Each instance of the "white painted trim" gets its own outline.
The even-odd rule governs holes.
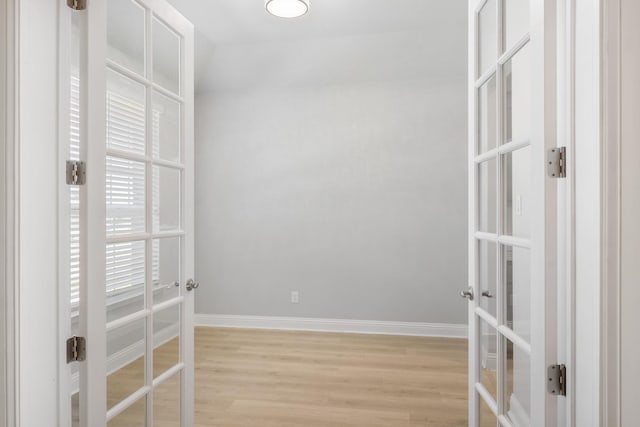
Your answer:
[[[467,338],[467,324],[451,324],[407,322],[363,320],[308,318],[264,316],[222,315],[216,314],[195,314],[195,326],[260,329],[329,332],[371,334],[458,338]]]
[[[621,55],[622,43],[621,0],[602,0],[602,95],[603,140],[602,157],[602,230],[602,280],[601,307],[602,311],[601,342],[601,383],[600,387],[601,403],[601,425],[610,426],[620,425],[622,420],[621,405],[621,327],[620,323],[621,307],[621,217],[621,101]]]
[[[0,163],[4,169],[0,178],[0,221],[2,229],[0,240],[0,286],[0,310],[2,310],[0,321],[0,343],[4,350],[0,356],[0,427],[16,426],[16,399],[17,393],[15,377],[17,359],[16,354],[16,329],[17,323],[15,297],[17,290],[15,286],[15,227],[15,182],[13,173],[15,165],[16,133],[16,86],[15,72],[17,68],[16,31],[16,10],[14,0],[3,0],[0,6],[0,83]]]
[[[602,142],[603,136],[602,105],[602,0],[575,0],[573,7],[575,15],[574,52],[575,61],[574,88],[575,190],[575,303],[574,368],[570,373],[569,384],[574,391],[575,409],[572,424],[582,427],[601,426],[601,378],[602,279],[604,272],[602,263],[604,242],[603,226],[603,163]]]
[[[558,400],[558,427],[572,426],[575,415],[575,266],[575,125],[575,0],[560,0],[558,10],[558,130],[559,144],[567,147],[567,176],[558,182],[558,323],[558,362],[567,366],[567,396]]]

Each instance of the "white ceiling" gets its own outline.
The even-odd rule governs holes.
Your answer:
[[[364,79],[381,80],[393,77],[406,78],[437,76],[451,72],[466,72],[466,54],[467,0],[311,0],[310,13],[300,18],[284,19],[271,16],[264,10],[264,0],[168,0],[196,26],[196,90],[238,89],[244,86],[279,86],[283,84],[310,85],[319,77],[322,84],[341,84],[364,72]],[[256,70],[266,70],[268,75],[259,76]]]

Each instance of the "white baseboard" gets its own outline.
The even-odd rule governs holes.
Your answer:
[[[195,326],[259,329],[288,330],[354,333],[371,334],[458,338],[467,338],[467,324],[450,324],[407,322],[336,319],[305,318],[289,317],[258,316],[195,314]]]

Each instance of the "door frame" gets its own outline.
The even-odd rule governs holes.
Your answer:
[[[5,350],[0,355],[0,394],[4,397],[0,401],[0,413],[4,415],[0,419],[0,427],[6,427],[15,425],[16,392],[15,369],[16,360],[15,343],[16,318],[15,301],[16,290],[14,278],[15,230],[14,213],[15,205],[14,201],[15,191],[13,176],[15,154],[15,119],[16,107],[15,72],[16,68],[15,3],[11,0],[3,0],[0,4],[0,20],[3,29],[0,34],[0,162],[3,166],[4,173],[0,175],[0,223],[2,223],[3,231],[0,237],[0,269],[3,273],[0,279],[0,307],[2,311],[0,318],[0,342]]]
[[[27,0],[5,0],[8,35],[8,135],[6,159],[7,267],[6,276],[8,296],[7,330],[9,350],[8,371],[9,397],[8,410],[9,426],[49,425],[57,416],[58,382],[57,368],[59,348],[57,329],[57,306],[50,302],[56,300],[58,287],[57,276],[57,193],[56,181],[57,167],[57,106],[58,2],[34,2]]]

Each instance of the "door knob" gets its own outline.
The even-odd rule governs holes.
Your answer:
[[[199,283],[194,281],[193,279],[189,279],[186,283],[186,287],[187,291],[191,291],[195,289],[199,288]]]
[[[469,300],[473,300],[474,298],[473,288],[469,286],[468,290],[464,290],[460,292],[460,296]]]
[[[494,296],[489,290],[484,290],[486,291],[483,291],[481,295],[484,297],[491,298],[495,297]]]

